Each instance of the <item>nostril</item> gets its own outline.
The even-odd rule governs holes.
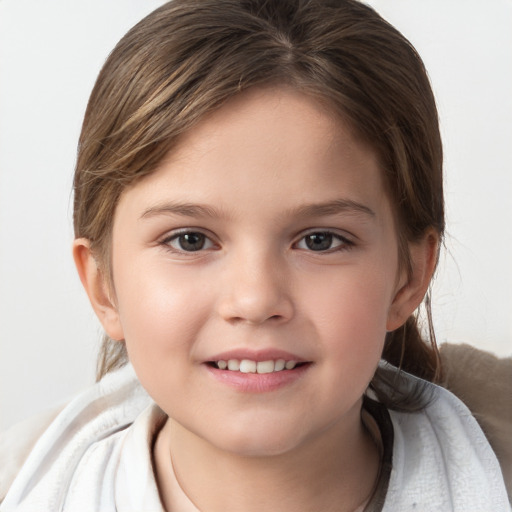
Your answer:
[[[276,323],[281,321],[285,318],[284,317],[283,315],[270,315],[272,316],[251,319],[251,318],[244,319],[244,321],[250,324],[258,325],[261,324],[268,322],[276,322]]]

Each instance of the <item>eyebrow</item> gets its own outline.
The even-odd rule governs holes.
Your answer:
[[[376,216],[375,212],[367,206],[352,200],[342,199],[336,199],[336,200],[320,203],[316,203],[304,205],[292,210],[289,213],[294,216],[305,217],[325,216],[341,214],[362,214],[366,216],[372,217]]]
[[[302,205],[286,212],[284,216],[297,217],[317,217],[342,214],[346,214],[357,215],[361,214],[371,217],[375,217],[375,212],[367,206],[351,200],[343,199],[337,199],[332,201]],[[167,203],[158,204],[147,209],[143,212],[140,218],[143,219],[161,215],[177,215],[186,217],[201,218],[207,217],[212,218],[218,218],[222,216],[220,212],[213,207],[207,205],[191,203],[165,202]]]
[[[217,218],[220,216],[218,211],[215,208],[205,205],[190,203],[186,203],[166,202],[168,203],[158,204],[145,210],[141,216],[140,219],[162,215],[176,215],[188,217],[206,217]]]

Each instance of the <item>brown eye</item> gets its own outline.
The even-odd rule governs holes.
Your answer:
[[[309,250],[318,251],[324,251],[329,249],[332,247],[333,239],[333,235],[330,233],[312,233],[304,237],[305,243]]]
[[[205,243],[205,236],[200,233],[189,233],[178,236],[178,241],[181,249],[188,251],[196,251],[200,250],[204,247]]]
[[[205,249],[211,248],[213,245],[209,238],[205,235],[203,233],[190,231],[191,232],[183,232],[173,236],[163,242],[178,251],[187,252],[196,252]]]
[[[295,248],[308,251],[321,252],[331,252],[340,251],[351,248],[354,244],[353,242],[337,233],[329,231],[314,231],[305,235],[296,243]]]

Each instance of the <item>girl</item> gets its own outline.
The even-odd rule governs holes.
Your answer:
[[[137,511],[366,510],[510,510],[499,466],[484,436],[467,409],[454,396],[430,383],[440,377],[439,356],[431,333],[430,344],[422,341],[415,311],[428,291],[444,229],[441,146],[435,102],[421,60],[408,42],[371,9],[355,1],[305,0],[176,0],[161,7],[132,29],[109,56],[91,95],[82,130],[74,185],[75,259],[79,275],[107,335],[101,352],[98,384],[72,402],[41,437],[4,500],[1,510]]]

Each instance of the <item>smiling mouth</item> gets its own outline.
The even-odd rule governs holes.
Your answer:
[[[216,369],[240,373],[265,374],[280,372],[288,370],[293,370],[310,363],[304,362],[299,362],[292,360],[287,361],[283,359],[260,361],[257,362],[253,360],[245,359],[240,360],[236,359],[231,359],[227,360],[209,361],[208,365]]]

